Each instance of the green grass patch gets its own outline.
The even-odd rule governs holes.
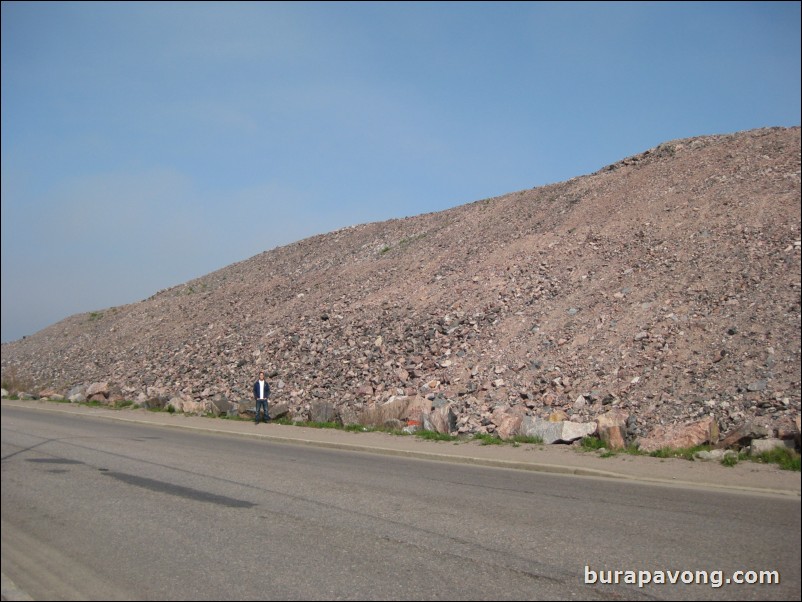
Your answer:
[[[794,450],[787,448],[777,448],[760,454],[758,456],[750,457],[751,460],[760,463],[777,464],[781,469],[786,470],[800,472],[800,454]]]
[[[376,432],[382,432],[393,435],[400,436],[408,436],[411,434],[406,432],[402,429],[382,427],[373,429]],[[372,431],[368,427],[368,432]]]
[[[288,414],[281,417],[272,419],[269,421],[273,424],[288,426],[316,428],[323,428],[342,429],[342,425],[336,422],[325,422],[301,421],[293,420]],[[249,418],[249,420],[253,420],[253,418]]]
[[[480,442],[480,445],[501,445],[506,442],[498,436],[484,433],[473,434],[473,440]]]
[[[594,437],[584,437],[581,441],[581,449],[584,451],[596,451],[606,447],[605,443],[601,439]]]
[[[288,426],[297,426],[303,423],[297,423],[290,419],[290,417],[285,415],[285,416],[271,420],[272,423],[277,424]],[[253,418],[248,418],[248,420],[253,420]]]
[[[702,445],[685,448],[678,448],[674,449],[670,448],[664,448],[648,453],[648,456],[660,458],[677,458],[689,460],[694,460],[694,453],[701,451],[709,451],[713,448],[709,445]]]
[[[375,430],[375,427],[363,425],[358,423],[350,424],[343,427],[343,430],[350,432],[371,432]]]
[[[590,452],[596,452],[603,450],[599,457],[604,458],[612,457],[622,453],[632,455],[652,455],[656,457],[676,457],[671,454],[677,450],[661,450],[652,454],[647,454],[641,451],[634,445],[630,445],[622,449],[608,449],[604,441],[596,437],[584,437],[580,443],[580,447],[581,451]]]
[[[420,430],[415,432],[415,436],[422,439],[426,440],[439,441],[457,441],[460,439],[458,437],[445,433],[440,433],[435,431],[427,430]]]
[[[544,443],[542,437],[538,436],[520,435],[515,435],[509,440],[514,444],[528,444],[541,445]]]
[[[156,406],[147,408],[148,412],[169,412],[174,415],[175,409],[172,404],[168,404],[163,407]]]

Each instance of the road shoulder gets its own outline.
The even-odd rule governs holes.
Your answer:
[[[141,423],[156,426],[221,433],[244,436],[286,444],[315,446],[436,461],[460,463],[587,477],[614,479],[678,487],[704,488],[751,494],[776,495],[800,498],[802,489],[800,473],[782,470],[776,466],[743,461],[732,467],[727,467],[715,462],[701,462],[670,458],[666,459],[625,454],[604,458],[593,452],[582,452],[574,446],[522,444],[516,447],[511,445],[482,445],[478,442],[440,442],[423,440],[413,436],[401,436],[378,432],[356,432],[274,424],[255,424],[249,421],[181,415],[137,409],[113,409],[44,401],[17,401],[2,399],[2,406],[86,416],[92,418]]]

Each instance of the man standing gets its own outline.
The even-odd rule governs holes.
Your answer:
[[[263,410],[264,420],[266,423],[270,421],[268,410],[268,400],[270,393],[270,387],[268,383],[265,379],[265,374],[263,370],[259,374],[259,380],[254,383],[253,392],[256,401],[255,422],[257,425],[260,420],[260,406]]]

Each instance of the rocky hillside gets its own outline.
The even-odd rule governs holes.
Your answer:
[[[587,421],[615,406],[632,415],[631,430],[641,435],[657,427],[713,416],[725,430],[751,419],[775,428],[800,415],[800,128],[775,128],[669,142],[585,176],[411,218],[354,226],[274,249],[130,305],[70,317],[27,338],[2,346],[3,382],[27,382],[32,387],[66,393],[76,385],[107,381],[113,396],[141,400],[155,395],[202,402],[250,398],[250,386],[261,368],[273,374],[274,401],[288,403],[293,413],[304,413],[315,400],[329,401],[342,411],[366,408],[398,396],[424,397],[439,405],[450,403],[460,432],[495,431],[494,411],[511,408],[531,416],[544,416],[560,409],[573,421]]]

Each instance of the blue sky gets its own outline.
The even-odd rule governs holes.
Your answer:
[[[299,3],[33,3],[2,2],[2,342],[29,335],[72,314],[126,304],[278,246],[344,226],[437,211],[476,200],[580,176],[671,139],[800,124],[800,3]]]

